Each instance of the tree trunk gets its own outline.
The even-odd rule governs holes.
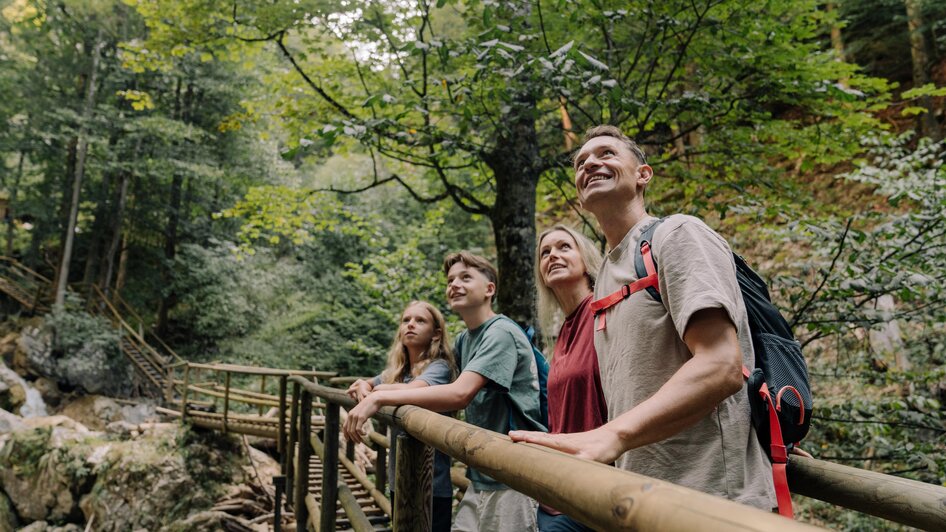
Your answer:
[[[15,231],[15,212],[18,190],[22,177],[25,154],[20,150],[17,169],[11,189],[9,201],[7,209],[7,231],[6,256],[13,256],[14,235]]]
[[[914,87],[920,87],[931,82],[928,72],[929,58],[928,45],[923,33],[924,23],[922,16],[922,6],[920,0],[904,0],[906,11],[911,45],[912,67]],[[919,102],[927,111],[919,116],[921,133],[935,140],[939,140],[943,137],[935,115],[935,110],[931,97],[925,96],[920,98]]]
[[[531,96],[519,96],[515,114],[507,117],[510,130],[507,137],[499,141],[495,150],[484,158],[494,173],[496,185],[495,202],[490,213],[497,253],[499,277],[498,310],[523,325],[535,325],[534,282],[535,212],[537,184],[540,176],[539,167],[539,144],[535,124],[535,103]]]
[[[122,239],[121,249],[117,276],[114,289],[114,295],[118,296],[125,284],[127,271],[128,255],[128,246],[127,235],[123,234]]]
[[[118,188],[118,196],[115,204],[115,208],[110,219],[111,223],[109,230],[111,238],[105,257],[106,265],[98,282],[107,298],[111,287],[111,281],[114,271],[115,258],[122,240],[122,228],[127,199],[129,185],[131,178],[131,171],[122,171]],[[136,141],[131,160],[138,160],[142,143],[141,136]]]
[[[164,288],[159,308],[157,330],[159,336],[164,336],[167,332],[169,311],[176,303],[176,295],[171,287],[173,280],[173,264],[175,259],[179,225],[183,179],[182,174],[176,173],[172,179],[168,212],[168,223],[165,233],[164,265],[162,269],[162,283]]]
[[[72,197],[59,271],[57,278],[55,297],[55,307],[62,307],[64,303],[76,227],[81,187],[84,171],[85,160],[88,144],[88,124],[92,117],[93,112],[97,71],[101,52],[104,46],[103,33],[100,29],[92,52],[92,60],[86,89],[86,95],[78,143],[76,165],[72,190]]]
[[[837,61],[845,61],[845,49],[842,37],[841,28],[838,20],[834,20],[831,25],[830,36],[832,47],[836,54]],[[837,9],[837,2],[828,2],[826,5],[826,11],[833,14]]]

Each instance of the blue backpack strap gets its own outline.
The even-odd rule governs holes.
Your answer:
[[[649,275],[643,258],[642,247],[645,243],[653,249],[653,240],[654,234],[657,228],[666,218],[658,218],[643,230],[635,250],[634,259],[635,271],[638,279],[644,279]],[[657,287],[648,287],[644,290],[657,302],[662,302],[662,300]],[[657,264],[654,257],[652,262],[655,273],[657,270]],[[653,252],[649,255],[653,258]]]

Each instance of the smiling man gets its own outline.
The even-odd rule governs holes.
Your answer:
[[[454,383],[409,390],[389,390],[370,393],[350,412],[343,431],[350,440],[362,441],[361,427],[380,407],[410,404],[441,412],[465,409],[466,422],[501,434],[513,429],[545,431],[540,419],[538,372],[530,343],[522,329],[512,320],[491,310],[498,283],[496,269],[485,259],[466,250],[446,256],[443,269],[447,277],[446,297],[449,305],[463,320],[468,329],[460,334],[455,343],[455,352],[461,373]],[[536,502],[530,498],[471,468],[466,475],[472,481],[458,508],[453,527],[453,531],[528,531],[536,529]]]
[[[661,221],[652,238],[651,253],[659,269],[658,298],[642,289],[624,296],[638,279],[634,262],[642,233],[658,220],[645,212],[644,194],[654,174],[641,149],[613,126],[591,128],[574,160],[576,190],[582,207],[594,215],[603,231],[610,249],[597,278],[594,296],[597,301],[618,293],[598,314],[594,341],[610,422],[596,429],[574,434],[547,434],[519,431],[509,433],[514,440],[532,442],[605,463],[616,462],[622,468],[765,509],[776,507],[771,471],[750,422],[750,410],[740,368],[755,366],[747,315],[736,279],[736,270],[728,244],[702,221],[687,215],[673,215]]]

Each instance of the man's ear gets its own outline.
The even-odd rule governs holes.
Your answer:
[[[653,168],[646,164],[642,164],[637,169],[638,173],[637,182],[641,187],[645,187],[653,177]]]

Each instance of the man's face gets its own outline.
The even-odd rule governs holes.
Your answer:
[[[602,136],[593,138],[583,145],[574,161],[576,189],[579,201],[584,208],[592,212],[603,203],[612,201],[629,202],[642,192],[641,188],[648,179],[642,179],[642,172],[646,173],[649,179],[650,166],[641,165],[635,156],[622,140],[614,137]]]
[[[459,312],[463,310],[475,308],[489,304],[495,291],[495,284],[489,281],[482,272],[459,261],[450,268],[447,274],[447,280],[446,295],[448,304],[452,310]]]

